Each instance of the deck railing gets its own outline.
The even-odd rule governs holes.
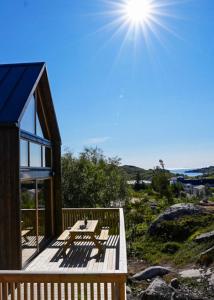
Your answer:
[[[97,231],[99,232],[102,227],[109,227],[110,229],[110,234],[112,234],[119,235],[120,225],[120,220],[119,209],[111,208],[63,208],[62,211],[63,226],[63,230],[74,225],[76,221],[85,219],[85,218],[93,220],[98,220],[98,224]]]
[[[65,208],[62,212],[63,216],[63,229],[70,227],[74,224],[76,220],[86,218],[99,220],[100,226],[109,226],[111,229],[111,234],[115,234],[119,235],[119,245],[118,249],[119,261],[118,267],[113,271],[102,273],[81,272],[77,273],[63,272],[42,272],[18,271],[0,271],[0,300],[84,300],[125,300],[126,296],[125,289],[127,269],[125,232],[123,211],[121,208],[117,209],[69,209]]]
[[[0,299],[5,300],[78,300],[88,299],[93,300],[109,299],[114,300],[121,300],[125,299],[125,286],[126,274],[116,273],[107,273],[103,274],[93,273],[87,274],[71,273],[73,274],[60,272],[61,273],[46,272],[36,273],[21,271],[0,271]]]

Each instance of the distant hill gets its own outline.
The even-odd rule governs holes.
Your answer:
[[[136,179],[136,174],[139,172],[140,175],[142,180],[151,180],[152,178],[153,170],[151,169],[147,170],[142,168],[130,165],[124,165],[119,168],[122,168],[124,170],[127,175],[130,181],[131,180]]]
[[[128,165],[124,165],[119,168],[122,168],[123,170],[127,175],[129,180],[133,180],[136,179],[136,175],[139,171],[140,176],[142,180],[152,180],[154,169],[149,169],[147,170],[136,166]],[[172,173],[171,173],[167,170],[165,170],[171,177],[176,176]]]
[[[210,166],[208,167],[200,168],[186,171],[186,173],[203,173],[203,175],[213,175],[214,173],[214,166]]]

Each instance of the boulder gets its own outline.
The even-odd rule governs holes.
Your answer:
[[[156,277],[146,290],[142,292],[138,297],[142,300],[173,300],[171,299],[178,300],[206,300],[210,300],[214,298],[208,298],[204,295],[202,299],[201,294],[202,293],[194,291],[196,292],[194,292],[189,289],[186,287],[179,285],[178,289],[173,288],[172,286],[167,284],[162,278],[160,278]]]
[[[214,246],[205,251],[200,254],[198,262],[203,265],[208,265],[212,263],[214,259]]]
[[[163,279],[157,277],[157,278],[154,279],[147,289],[140,294],[140,299],[145,300],[171,300],[174,291],[173,288],[168,285],[167,284]]]
[[[130,287],[128,286],[126,286],[126,299],[129,300],[134,300],[135,299],[133,295],[132,296],[132,291]]]
[[[150,225],[149,230],[149,234],[154,235],[156,230],[156,229],[160,223],[164,221],[168,221],[175,220],[181,217],[191,215],[201,214],[204,212],[203,208],[190,203],[188,204],[183,203],[179,203],[171,206],[165,210],[165,212],[159,215],[157,219]]]
[[[132,279],[139,281],[144,280],[151,279],[158,276],[162,276],[167,274],[172,271],[171,270],[167,268],[160,266],[154,266],[147,268],[144,270],[139,272],[132,276]]]
[[[202,242],[207,241],[213,239],[214,239],[214,231],[210,231],[212,232],[208,232],[200,235],[195,238],[195,241],[198,242]]]

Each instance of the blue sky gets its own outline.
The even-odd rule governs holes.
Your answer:
[[[19,1],[6,0],[0,3],[0,63],[39,61],[45,61],[47,64],[52,93],[63,142],[63,148],[68,147],[75,153],[82,151],[84,146],[99,146],[107,156],[120,156],[124,164],[132,164],[147,168],[155,166],[160,158],[164,160],[167,167],[196,167],[214,164],[214,48],[214,0],[172,1],[166,11],[175,17],[163,16],[159,19],[168,27],[169,31],[155,25],[157,37],[149,29],[147,41],[141,33],[136,38],[131,33],[123,44],[127,31],[127,26],[117,34],[118,25],[106,26],[118,17],[115,13],[108,13],[112,8],[111,1],[93,0],[31,0]],[[164,3],[168,0],[158,1]]]

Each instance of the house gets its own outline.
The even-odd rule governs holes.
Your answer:
[[[61,193],[61,140],[48,80],[47,71],[45,63],[38,63],[14,64],[0,65],[0,186],[0,299],[48,299],[83,299],[87,297],[93,299],[125,299],[125,286],[127,270],[125,230],[123,212],[122,208],[80,209],[62,208]],[[97,256],[97,250],[93,242],[76,242],[69,249],[68,254],[62,256],[62,250],[70,228],[80,219],[96,220],[97,228],[95,234],[99,236],[102,227],[109,228],[109,235],[106,239],[101,256]]]
[[[197,186],[193,186],[193,195],[197,197],[205,197],[206,195],[206,187],[203,185],[199,185]]]
[[[0,269],[22,269],[29,260],[41,251],[48,242],[62,230],[61,223],[61,210],[62,206],[60,192],[60,174],[61,170],[60,159],[61,140],[49,86],[46,68],[44,63],[32,63],[24,64],[0,65],[0,166],[0,219],[1,225],[0,244],[5,246],[0,248]],[[28,232],[31,239],[28,243],[25,238]]]

